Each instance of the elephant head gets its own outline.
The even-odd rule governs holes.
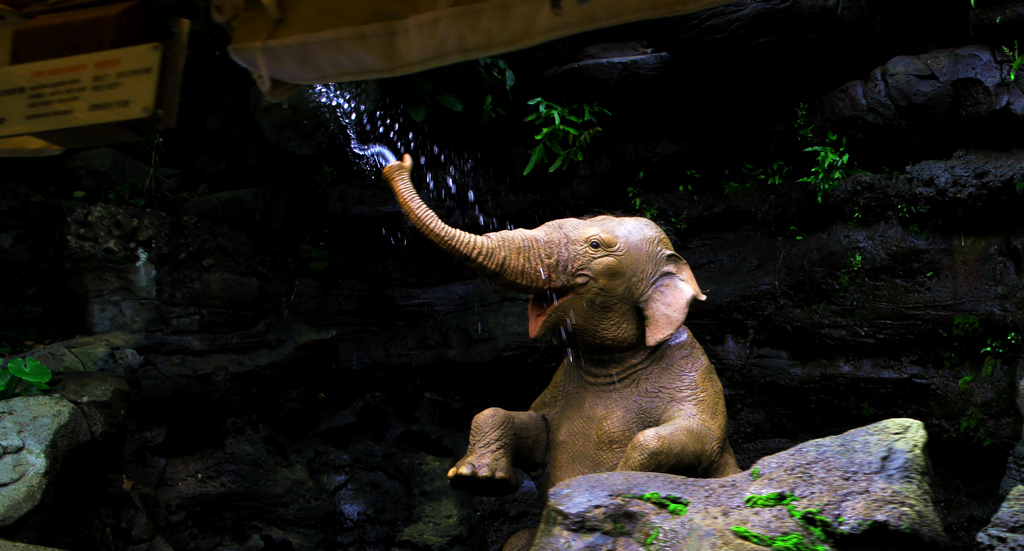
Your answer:
[[[645,218],[602,216],[553,220],[533,229],[519,229],[475,235],[447,226],[422,201],[410,181],[411,157],[405,154],[403,161],[390,164],[382,171],[403,209],[415,227],[443,249],[504,286],[530,294],[529,309],[529,335],[534,338],[558,327],[565,327],[586,346],[614,351],[659,344],[675,333],[683,323],[692,299],[705,299],[686,261],[674,251],[669,239],[657,225]]]

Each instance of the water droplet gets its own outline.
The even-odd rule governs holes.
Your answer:
[[[546,276],[543,267],[541,267],[539,268],[542,279],[546,279]]]

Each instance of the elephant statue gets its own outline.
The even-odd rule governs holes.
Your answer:
[[[722,477],[740,472],[727,437],[726,409],[721,382],[703,350],[683,324],[692,299],[705,299],[686,261],[676,253],[664,232],[647,218],[602,216],[553,220],[531,230],[519,229],[475,235],[445,225],[418,195],[410,180],[411,156],[385,166],[383,175],[412,224],[441,248],[502,285],[529,294],[528,328],[531,339],[555,330],[567,340],[568,352],[549,385],[526,412],[514,412],[492,407],[474,416],[467,453],[448,473],[451,485],[476,494],[496,496],[514,492],[519,487],[515,467],[531,474],[543,501],[553,485],[580,475],[618,470],[674,473],[704,477]],[[532,541],[532,534],[520,537],[520,541]]]

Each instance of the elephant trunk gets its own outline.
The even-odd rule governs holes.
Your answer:
[[[412,163],[410,155],[406,154],[401,162],[393,162],[384,168],[383,177],[389,184],[403,210],[407,215],[414,227],[451,255],[465,262],[483,275],[496,278],[500,283],[511,288],[528,293],[565,286],[564,270],[559,269],[559,247],[545,246],[543,235],[535,230],[520,229],[476,235],[448,226],[423,202],[409,179]]]

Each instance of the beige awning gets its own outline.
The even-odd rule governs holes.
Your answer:
[[[591,0],[581,5],[573,0],[262,0],[213,0],[213,16],[234,31],[229,53],[240,63],[251,70],[268,96],[280,96],[271,80],[302,84],[335,82],[395,76],[524,48],[572,34],[633,21],[681,14],[728,2],[730,0]]]

